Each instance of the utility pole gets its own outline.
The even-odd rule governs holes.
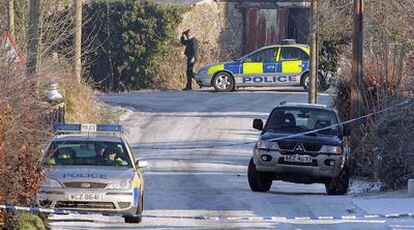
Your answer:
[[[82,0],[74,0],[74,5],[75,23],[74,27],[75,31],[74,42],[73,40],[74,48],[74,67],[73,65],[74,72],[74,76],[79,83],[81,80],[82,63],[81,60],[81,50],[82,30]]]
[[[311,5],[311,17],[310,24],[311,44],[310,67],[309,85],[308,94],[308,102],[311,104],[316,104],[317,102],[317,92],[318,70],[318,49],[317,40],[318,32],[317,34],[318,28],[317,26],[318,22],[318,0],[312,0]]]
[[[15,21],[14,16],[15,12],[14,7],[14,0],[8,0],[8,17],[9,33],[15,40]]]
[[[110,27],[111,23],[110,18],[110,4],[111,4],[108,0],[106,3],[106,27],[107,37],[106,41],[107,45],[107,54],[109,66],[109,73],[111,81],[110,84],[110,89],[114,92],[117,90],[119,90],[119,82],[118,80],[116,85],[115,80],[115,78],[113,69],[113,65],[111,49],[111,31]]]
[[[28,74],[31,75],[36,74],[38,67],[38,59],[39,37],[39,28],[40,12],[40,8],[41,0],[30,0],[29,11],[29,22],[28,37],[27,48],[28,56],[26,65],[27,71]]]
[[[363,114],[362,108],[363,104],[362,96],[363,82],[363,8],[364,4],[363,0],[354,0],[354,20],[352,46],[353,55],[352,62],[352,73],[353,83],[351,89],[351,110],[352,115],[358,117]]]

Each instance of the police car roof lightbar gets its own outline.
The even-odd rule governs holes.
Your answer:
[[[283,39],[281,43],[283,45],[295,45],[296,44],[296,40],[294,39]]]
[[[57,124],[54,126],[54,130],[55,134],[60,133],[109,133],[113,134],[118,133],[123,133],[123,129],[121,125],[108,125],[102,124],[98,125],[94,124]]]

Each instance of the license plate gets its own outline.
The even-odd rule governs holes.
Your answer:
[[[69,201],[101,201],[102,198],[101,195],[97,194],[69,194],[69,198],[68,196]]]
[[[312,163],[312,159],[313,160],[311,156],[305,155],[286,155],[288,156],[284,156],[284,161],[286,162],[290,162],[307,163]]]

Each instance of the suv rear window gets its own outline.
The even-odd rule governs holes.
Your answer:
[[[273,110],[267,122],[266,130],[270,131],[285,132],[295,132],[308,131],[323,128],[338,123],[336,115],[333,111],[329,110],[322,109],[308,108],[295,108],[277,108]],[[335,135],[339,133],[339,126],[327,131],[321,131],[324,133],[331,134],[335,134]]]
[[[47,153],[47,164],[52,165],[76,165],[99,166],[128,167],[132,167],[132,162],[125,146],[123,143],[111,142],[83,141],[68,141],[64,142],[53,142]]]

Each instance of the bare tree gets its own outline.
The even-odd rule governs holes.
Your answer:
[[[308,97],[309,103],[316,104],[317,102],[317,89],[318,67],[318,62],[317,58],[318,54],[318,46],[317,42],[318,30],[318,0],[312,0],[311,5],[311,18],[310,22],[311,34],[311,59],[310,64],[311,68],[310,75],[310,88],[308,93]]]
[[[74,49],[74,74],[76,79],[80,82],[81,80],[81,72],[82,68],[81,55],[81,50],[82,30],[82,1],[80,0],[74,0],[75,20],[75,24]]]
[[[15,37],[15,28],[14,13],[15,15],[14,6],[14,0],[9,0],[8,3],[8,18],[9,32],[12,37]]]
[[[39,32],[40,10],[41,0],[30,0],[29,25],[28,36],[27,47],[28,55],[27,68],[27,72],[30,74],[35,74],[37,71],[38,66]]]

